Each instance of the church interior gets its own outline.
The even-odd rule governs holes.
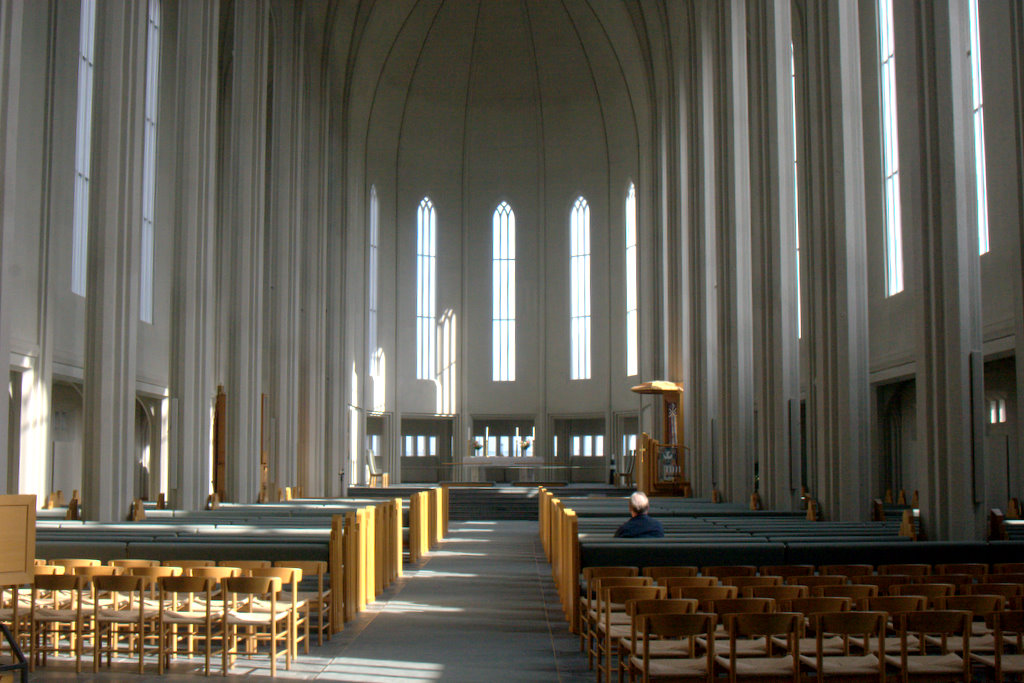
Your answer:
[[[660,565],[794,565],[798,544],[808,566],[828,564],[807,524],[831,524],[829,533],[898,534],[931,564],[1024,562],[1024,525],[1013,535],[1024,491],[1024,425],[1016,413],[1024,383],[1024,211],[1024,4],[1014,0],[142,0],[0,0],[0,357],[9,357],[9,392],[0,394],[0,494],[35,497],[28,514],[40,563],[97,548],[107,562],[137,541],[166,561],[191,541],[172,525],[232,526],[206,543],[247,544],[246,560],[290,561],[289,543],[328,569],[304,566],[347,597],[330,609],[346,648],[360,641],[340,625],[372,614],[395,633],[409,627],[387,608],[463,543],[483,545],[487,523],[504,524],[543,568],[536,614],[556,631],[553,658],[521,671],[524,680],[591,680],[591,665],[575,650],[577,634],[599,628],[579,617],[575,594],[590,596],[588,565],[653,563],[650,546],[610,543],[633,490],[645,491],[667,534],[749,534],[758,549],[724,540],[718,556],[663,553]],[[452,646],[451,660],[405,673],[418,680],[471,680],[500,675]],[[852,564],[911,563],[914,553],[882,545]],[[333,669],[336,680],[395,680],[396,671]],[[361,589],[340,575],[378,549]],[[536,574],[502,545],[490,564]],[[140,541],[125,523],[163,524]],[[744,522],[725,531],[715,518],[728,512]],[[289,536],[300,516],[316,529]],[[103,644],[98,621],[86,649]],[[431,662],[425,644],[409,660]],[[978,548],[978,558],[946,555]]]

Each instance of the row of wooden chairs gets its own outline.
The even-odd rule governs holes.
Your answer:
[[[715,576],[719,578],[764,575],[788,577],[819,575],[840,575],[848,577],[870,575],[907,575],[916,577],[930,575],[968,575],[976,578],[996,574],[1024,574],[1024,562],[1009,562],[990,565],[983,563],[942,563],[938,564],[916,563],[898,563],[875,566],[868,564],[833,564],[816,566],[807,564],[765,565],[760,567],[752,565],[680,566],[668,567],[652,566],[644,568],[643,574],[649,576]]]
[[[54,652],[66,651],[75,658],[76,672],[80,672],[84,640],[92,639],[94,672],[98,670],[104,654],[109,664],[112,656],[124,653],[138,657],[140,674],[144,669],[145,650],[158,652],[158,669],[162,673],[171,656],[183,653],[200,654],[197,648],[205,649],[205,673],[209,676],[212,642],[220,641],[225,674],[239,654],[240,641],[247,655],[255,654],[264,643],[269,651],[272,675],[276,674],[278,658],[283,654],[288,669],[300,643],[308,654],[312,613],[317,615],[318,643],[329,626],[331,593],[322,586],[326,562],[284,562],[272,567],[270,562],[239,562],[219,567],[208,561],[181,561],[167,567],[145,560],[118,560],[104,567],[98,560],[66,559],[35,566],[35,579],[27,598],[14,586],[3,591],[0,619],[10,624],[22,644],[28,649],[31,670]],[[297,589],[305,571],[317,577],[317,591],[301,592]]]
[[[819,586],[816,597],[807,597],[807,587],[790,585],[752,586],[742,599],[737,586],[709,585],[687,585],[687,577],[670,577],[668,586],[654,586],[652,577],[637,577],[633,571],[626,576],[589,577],[587,602],[581,605],[581,647],[586,647],[590,664],[598,663],[598,681],[603,675],[610,675],[612,650],[615,642],[628,643],[620,640],[632,617],[622,603],[632,599],[662,600],[668,595],[667,604],[680,600],[690,602],[701,610],[723,615],[748,611],[771,612],[780,609],[810,615],[826,611],[846,611],[852,607],[895,614],[912,611],[960,610],[984,619],[1003,612],[1008,601],[1000,594],[953,595],[952,585],[941,586],[942,591],[932,591],[930,584],[909,584],[904,594],[893,596],[878,596],[875,586]],[[996,642],[991,631],[980,628],[976,649],[992,654]],[[887,653],[898,652],[900,639],[886,638],[880,646]],[[830,592],[838,593],[843,589],[865,588],[862,595],[825,595]],[[620,676],[632,652],[623,653],[620,646]]]

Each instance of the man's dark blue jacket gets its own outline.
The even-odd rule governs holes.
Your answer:
[[[658,521],[649,517],[647,514],[640,514],[632,518],[622,525],[618,529],[615,533],[615,537],[633,538],[648,537],[664,537],[664,532],[662,524]]]

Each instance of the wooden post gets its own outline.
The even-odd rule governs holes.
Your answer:
[[[332,596],[330,621],[332,634],[342,630],[346,619],[344,610],[345,600],[344,567],[344,557],[345,515],[332,515],[332,521],[329,551],[329,561],[330,587]]]

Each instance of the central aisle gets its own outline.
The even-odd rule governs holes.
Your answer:
[[[550,570],[538,538],[536,522],[516,521],[451,522],[448,537],[420,568],[407,570],[405,576],[323,649],[332,657],[318,677],[326,680],[391,681],[593,681],[575,636],[569,633],[550,576]]]

